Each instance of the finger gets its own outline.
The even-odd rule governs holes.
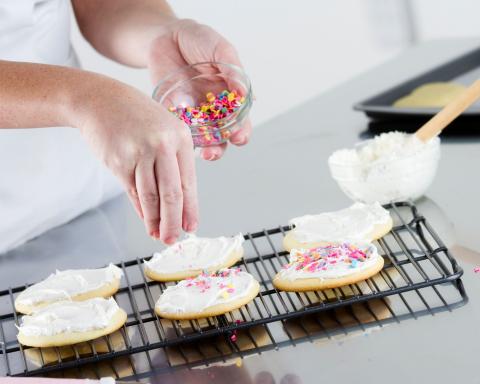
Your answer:
[[[243,67],[238,54],[234,46],[229,41],[222,37],[214,53],[214,62],[218,62],[222,63],[231,64],[242,69]],[[223,66],[219,68],[223,73],[226,87],[230,90],[235,90],[239,94],[246,97],[249,90],[239,75],[237,68],[230,68]]]
[[[197,187],[195,164],[194,152],[192,148],[191,138],[188,138],[190,142],[186,145],[183,145],[177,155],[179,169],[181,180],[183,199],[182,228],[187,232],[192,232],[196,230],[198,225],[198,210]]]
[[[202,148],[201,155],[204,160],[213,161],[220,159],[223,155],[226,149],[227,145],[226,143],[222,143],[222,144]]]
[[[246,119],[243,123],[240,129],[239,129],[233,133],[230,137],[230,142],[235,145],[240,146],[247,144],[249,140],[252,133],[252,125],[249,119]]]
[[[167,150],[163,152],[162,156],[158,157],[155,163],[155,169],[160,199],[160,210],[161,214],[160,223],[160,239],[167,244],[173,244],[177,239],[180,233],[182,223],[183,201],[183,195],[179,169],[176,154]]]
[[[243,68],[236,49],[226,40],[222,39],[221,43],[219,43],[219,49],[215,50],[216,55],[215,59],[220,62],[233,64],[241,68]],[[236,69],[221,68],[228,75],[225,80],[227,88],[231,90],[235,90],[242,96],[246,97],[248,92],[250,92],[250,88],[245,86],[244,82],[239,81],[239,76]],[[242,127],[232,134],[229,140],[232,144],[239,146],[247,144],[252,132],[252,126],[250,121],[248,118],[242,125]]]
[[[222,37],[217,46],[217,48],[214,52],[214,56],[213,61],[216,62],[226,63],[233,64],[239,67],[243,67],[238,54],[234,47],[229,41]]]
[[[154,167],[154,162],[152,161],[143,160],[141,163],[137,164],[135,171],[136,186],[140,204],[144,217],[144,223],[148,234],[155,238],[159,238],[159,227],[160,213],[159,196],[155,174]]]

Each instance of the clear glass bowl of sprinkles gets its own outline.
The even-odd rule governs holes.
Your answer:
[[[241,68],[235,65],[217,62],[203,62],[186,66],[168,75],[160,81],[154,89],[152,97],[189,126],[195,147],[203,147],[220,144],[226,142],[232,134],[242,126],[248,116],[252,103],[253,96],[249,78]]]

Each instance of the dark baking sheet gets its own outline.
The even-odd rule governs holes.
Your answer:
[[[402,97],[410,93],[417,87],[426,83],[450,81],[465,85],[469,85],[480,78],[480,47],[470,52],[435,68],[372,97],[354,105],[354,109],[365,112],[367,116],[377,119],[410,119],[414,118],[422,120],[427,118],[438,112],[441,108],[401,108],[392,106],[393,102]],[[480,101],[476,101],[469,109],[464,112],[460,118],[467,117],[476,117],[480,116]]]

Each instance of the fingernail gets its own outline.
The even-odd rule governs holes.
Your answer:
[[[164,239],[164,243],[168,245],[170,245],[174,243],[175,243],[175,242],[177,238],[178,237],[171,236]]]
[[[150,233],[149,233],[151,237],[155,238],[153,239],[158,239],[159,237],[159,231],[152,230],[154,231],[150,231]]]
[[[199,223],[194,222],[192,223],[190,223],[187,225],[186,232],[192,232],[196,231],[198,224]]]
[[[208,161],[212,161],[217,159],[217,155],[213,153],[207,158],[204,158]]]
[[[245,145],[248,141],[248,137],[244,136],[243,137],[239,137],[235,142],[236,145]]]

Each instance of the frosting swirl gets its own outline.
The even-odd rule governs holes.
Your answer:
[[[121,269],[110,263],[107,267],[98,269],[85,269],[57,271],[44,280],[29,287],[22,291],[16,300],[17,304],[32,306],[44,302],[51,302],[63,300],[68,300],[77,295],[99,289],[104,285],[122,277],[123,273]]]
[[[236,236],[230,237],[202,238],[191,234],[184,240],[178,242],[158,253],[155,253],[149,261],[145,261],[146,266],[151,270],[163,273],[173,273],[191,270],[203,270],[219,266],[226,262],[231,256],[233,252],[240,252],[244,241],[243,235],[241,233]]]
[[[347,208],[338,211],[322,213],[317,215],[307,215],[291,219],[289,223],[295,227],[292,231],[294,238],[298,241],[303,243],[320,242],[332,242],[353,241],[368,242],[372,240],[370,237],[376,225],[386,225],[391,220],[389,212],[385,209],[377,202],[370,204],[366,204],[357,202]]]
[[[33,314],[23,316],[19,328],[19,332],[26,336],[51,336],[62,333],[71,332],[84,332],[106,328],[115,314],[119,310],[119,306],[113,298],[106,299],[102,298],[94,298],[88,300],[79,302],[71,301],[58,302],[36,310]]]

